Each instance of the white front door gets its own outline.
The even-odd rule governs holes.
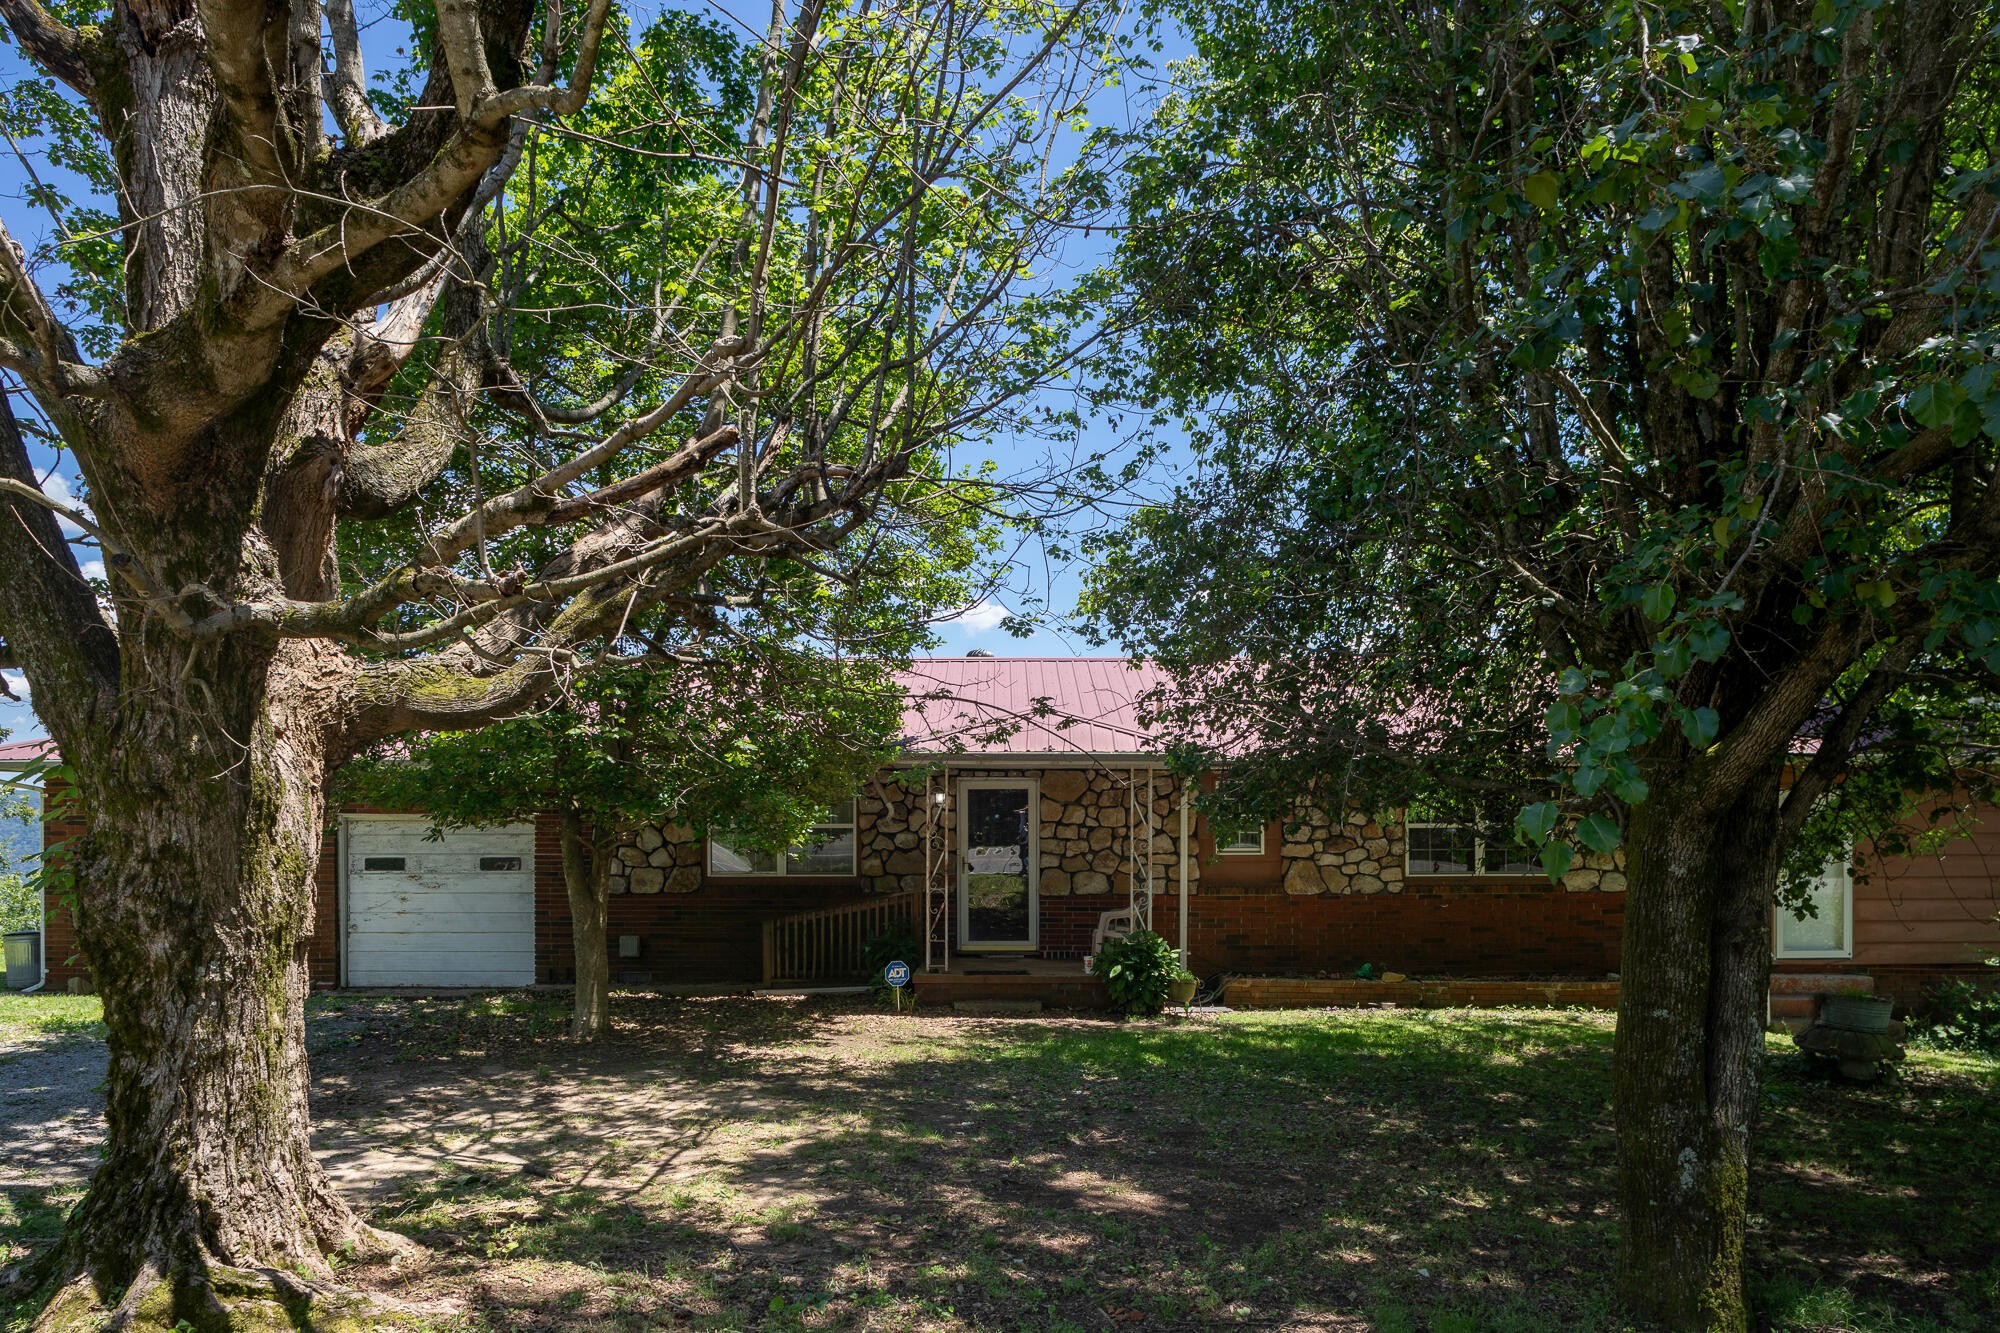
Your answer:
[[[353,816],[344,822],[345,982],[351,986],[524,986],[534,983],[534,831],[530,824],[450,831],[439,840],[426,840],[430,825],[421,817]]]
[[[1036,890],[1038,813],[1036,785],[1027,780],[963,780],[958,784],[959,816],[957,823],[957,892],[960,947],[967,950],[1025,950],[1035,948],[1038,937],[1038,902]]]

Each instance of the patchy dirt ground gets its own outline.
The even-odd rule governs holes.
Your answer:
[[[987,1020],[885,1013],[857,1003],[619,998],[620,1034],[599,1051],[563,1042],[561,996],[314,1000],[310,1023],[321,1156],[378,1222],[427,1246],[418,1261],[350,1271],[355,1282],[459,1310],[440,1329],[1041,1329],[1534,1330],[1621,1327],[1607,1296],[1613,1239],[1607,1016],[1524,1012],[1254,1014],[1130,1025],[1085,1017]],[[1822,1084],[1776,1048],[1754,1198],[1759,1303],[1767,1325],[1795,1329],[1982,1329],[2000,1326],[2000,1064],[1923,1055],[1897,1086],[1853,1091]],[[53,1233],[102,1133],[87,1091],[102,1058],[88,1033],[29,1037],[0,1025],[0,1083],[31,1082],[44,1092],[0,1101],[0,1264]]]

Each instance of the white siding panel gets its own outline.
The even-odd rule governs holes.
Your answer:
[[[345,854],[347,984],[355,986],[520,986],[534,981],[534,835],[532,825],[452,831],[433,841],[423,819],[356,816],[348,821]],[[480,869],[481,857],[518,858],[518,869]],[[402,868],[367,869],[370,858],[402,857]]]

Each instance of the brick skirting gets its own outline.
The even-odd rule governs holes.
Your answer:
[[[1455,981],[1451,980],[1384,982],[1336,979],[1252,978],[1231,979],[1224,988],[1221,1002],[1233,1008],[1279,1008],[1356,1007],[1384,1003],[1416,1008],[1528,1006],[1533,1007],[1580,1007],[1615,1011],[1620,988],[1616,981]]]

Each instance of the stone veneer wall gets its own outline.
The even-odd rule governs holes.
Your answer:
[[[1349,810],[1337,825],[1326,810],[1317,806],[1302,806],[1294,820],[1281,825],[1282,843],[1280,848],[1283,890],[1294,897],[1323,894],[1400,892],[1405,873],[1405,841],[1400,820],[1384,824],[1359,809]]]
[[[1129,799],[1125,769],[980,770],[953,773],[954,800],[945,812],[948,837],[955,831],[958,781],[969,778],[1032,778],[1039,786],[1040,893],[1043,897],[1127,893]],[[857,798],[857,874],[865,890],[886,893],[922,889],[924,873],[922,784],[906,787],[885,774]],[[703,887],[702,842],[693,830],[664,822],[639,828],[619,849],[610,887],[613,894],[689,893]],[[1154,782],[1155,839],[1151,851],[1152,872],[1162,891],[1171,887],[1178,862],[1178,783],[1162,774]],[[1190,858],[1190,889],[1199,882],[1199,858]]]
[[[946,810],[947,837],[953,839],[960,800],[959,782],[968,779],[1033,779],[1038,786],[1039,892],[1044,898],[1127,892],[1129,794],[1125,769],[1063,769],[961,770],[951,775],[954,798]],[[924,788],[882,781],[862,795],[858,805],[859,837],[858,870],[870,889],[883,893],[923,888],[924,856],[922,841]],[[1161,774],[1154,782],[1155,835],[1150,854],[1152,874],[1164,890],[1178,863],[1178,784]],[[1191,886],[1200,871],[1191,864]]]
[[[610,877],[611,894],[691,893],[701,888],[704,876],[701,861],[704,846],[692,829],[679,825],[664,823],[641,827],[616,850],[618,863]]]
[[[953,774],[954,799],[946,811],[948,837],[956,822],[960,778],[1031,778],[1039,784],[1040,894],[1047,898],[1127,893],[1129,799],[1125,769],[962,770]],[[1403,892],[1406,844],[1402,818],[1349,809],[1337,822],[1323,807],[1304,805],[1271,835],[1279,838],[1277,883],[1271,887],[1293,897]],[[887,893],[923,888],[923,786],[906,787],[886,773],[857,798],[857,876],[864,891]],[[610,879],[613,894],[691,893],[706,881],[702,841],[692,829],[663,823],[640,828],[617,852],[620,864]],[[1154,783],[1155,838],[1150,861],[1157,892],[1175,891],[1178,862],[1178,782],[1161,774]],[[1564,887],[1573,892],[1624,890],[1622,860],[1590,852],[1565,876]],[[1200,889],[1203,858],[1191,848],[1188,891]]]
[[[1280,851],[1283,890],[1292,897],[1332,894],[1400,892],[1404,889],[1407,845],[1404,822],[1399,813],[1384,818],[1351,808],[1337,825],[1324,808],[1302,806],[1294,818],[1282,825],[1283,840]],[[1622,850],[1613,857],[1589,851],[1564,878],[1564,888],[1572,892],[1625,890]],[[1531,878],[1544,888],[1546,883],[1538,873]],[[1437,877],[1442,880],[1497,877]]]

